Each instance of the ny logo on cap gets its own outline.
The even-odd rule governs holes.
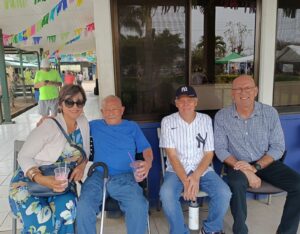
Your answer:
[[[185,86],[181,88],[181,92],[187,92],[188,90],[189,89]]]

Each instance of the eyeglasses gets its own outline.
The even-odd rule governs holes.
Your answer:
[[[239,88],[232,88],[232,90],[239,94],[240,93],[244,92],[243,91],[248,93],[248,92],[252,91],[255,87],[255,86],[251,87]]]
[[[81,108],[85,105],[85,101],[83,100],[77,100],[76,102],[71,99],[65,99],[64,101],[65,105],[67,108],[71,108],[76,104],[78,108]]]

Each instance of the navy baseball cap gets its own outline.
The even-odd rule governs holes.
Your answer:
[[[197,97],[197,95],[193,87],[189,86],[180,86],[176,91],[176,98],[177,100],[180,96],[184,95],[190,97]]]

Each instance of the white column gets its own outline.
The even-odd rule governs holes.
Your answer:
[[[97,73],[99,85],[99,97],[100,101],[107,95],[115,94],[114,72],[113,49],[112,32],[110,0],[94,0],[94,9],[95,37],[96,45],[97,67]]]
[[[272,105],[273,101],[273,95],[274,73],[275,52],[276,34],[277,7],[277,1],[271,0],[262,0],[262,6],[261,29],[260,52],[260,59],[259,82],[259,101],[260,101],[266,104]]]

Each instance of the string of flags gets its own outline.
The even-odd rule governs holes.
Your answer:
[[[26,41],[31,37],[40,32],[42,28],[46,26],[48,24],[54,21],[56,17],[58,17],[62,12],[67,10],[69,6],[69,4],[76,2],[76,5],[79,6],[83,3],[83,0],[60,0],[57,5],[56,5],[45,15],[36,23],[32,25],[18,33],[9,35],[7,34],[3,34],[3,37],[4,45],[15,44]],[[38,43],[41,39],[42,38],[38,39],[33,39],[33,43]],[[54,37],[52,37],[47,39],[51,42],[55,41]],[[22,0],[10,0],[13,1],[24,1]]]

